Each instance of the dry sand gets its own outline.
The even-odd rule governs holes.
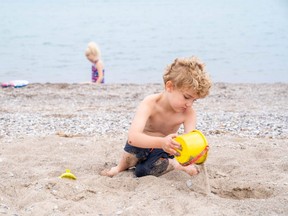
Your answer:
[[[131,84],[88,85],[72,84],[47,84],[31,84],[26,87],[18,89],[9,88],[0,90],[0,179],[0,214],[5,215],[152,215],[230,215],[288,215],[288,96],[288,84],[232,84],[218,83],[214,85],[210,96],[196,102],[195,107],[198,113],[197,129],[201,130],[206,136],[210,145],[209,155],[206,164],[211,189],[211,193],[205,194],[205,176],[202,171],[197,177],[191,177],[179,171],[173,171],[159,177],[150,176],[139,178],[135,178],[131,169],[112,178],[100,176],[100,171],[117,163],[127,136],[127,131],[137,105],[146,95],[163,90],[160,84],[135,85]],[[68,168],[77,176],[77,180],[63,179],[58,177]]]

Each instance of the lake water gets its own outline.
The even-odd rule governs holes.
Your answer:
[[[162,75],[164,68],[176,58],[195,55],[205,62],[213,81],[222,82],[251,82],[256,83],[269,82],[288,82],[288,0],[261,0],[257,1],[245,0],[205,0],[201,1],[191,0],[64,0],[0,0],[0,82],[16,79],[23,79],[33,82],[81,82],[90,80],[90,63],[85,59],[84,51],[88,42],[93,41],[97,42],[101,48],[106,71],[105,83],[149,83],[162,82]]]

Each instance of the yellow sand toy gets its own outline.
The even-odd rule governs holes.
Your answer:
[[[75,175],[71,173],[72,172],[68,169],[65,170],[67,171],[60,176],[58,177],[61,178],[67,178],[75,180],[77,179]]]
[[[200,164],[204,163],[206,159],[208,154],[209,146],[207,141],[204,135],[198,130],[194,130],[190,132],[176,137],[176,138],[173,139],[180,144],[182,148],[182,150],[176,150],[182,155],[178,156],[175,156],[176,160],[181,164],[185,166],[188,165],[195,163],[196,164]]]

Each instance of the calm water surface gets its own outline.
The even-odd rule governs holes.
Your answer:
[[[201,1],[191,0],[108,0],[104,1],[96,0],[12,0],[0,0],[0,82],[16,79],[23,79],[33,82],[81,82],[90,80],[90,64],[84,56],[84,51],[88,42],[93,40],[100,44],[106,71],[106,83],[139,83],[162,82],[161,78],[164,68],[177,57],[196,55],[205,62],[213,80],[219,82],[251,82],[255,83],[268,82],[288,82],[288,0],[261,0],[257,1],[243,0],[230,1],[226,0],[205,0]]]

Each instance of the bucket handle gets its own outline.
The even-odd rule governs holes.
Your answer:
[[[184,164],[183,165],[183,166],[187,166],[190,165],[194,163],[199,159],[205,154],[206,154],[207,151],[208,153],[209,148],[208,144],[201,153],[200,153],[190,161]]]

